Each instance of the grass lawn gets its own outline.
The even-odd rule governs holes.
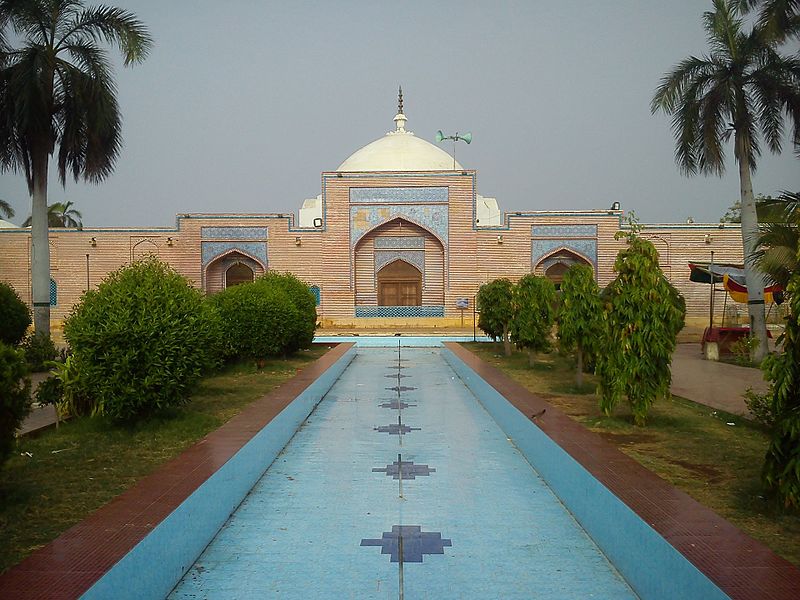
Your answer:
[[[620,404],[612,416],[606,417],[599,410],[594,377],[586,374],[584,388],[576,391],[574,383],[574,361],[555,353],[538,355],[538,365],[530,369],[526,353],[516,353],[510,358],[502,357],[502,344],[470,343],[464,345],[487,362],[503,370],[506,374],[613,444],[626,454],[717,513],[794,564],[800,567],[800,515],[793,516],[777,514],[768,507],[760,496],[760,471],[768,441],[767,435],[761,427],[744,419],[678,397],[654,403],[645,428],[634,426],[627,404]]]
[[[135,426],[124,427],[112,425],[101,419],[82,418],[65,422],[58,430],[50,429],[37,436],[19,439],[17,451],[0,471],[0,572],[5,571],[36,549],[53,539],[169,460],[240,412],[244,407],[292,377],[301,369],[324,354],[328,346],[316,346],[289,359],[268,361],[260,371],[248,364],[230,366],[223,371],[204,380],[187,405]]]

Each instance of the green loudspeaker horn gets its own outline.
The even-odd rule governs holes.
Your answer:
[[[442,131],[440,130],[438,130],[435,136],[436,141],[438,142],[442,142],[445,138],[445,137]]]
[[[467,132],[462,135],[460,135],[460,138],[466,142],[468,144],[470,144],[472,140],[472,134],[471,132]]]

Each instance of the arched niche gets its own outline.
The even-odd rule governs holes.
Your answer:
[[[247,280],[251,281],[265,272],[265,268],[259,261],[236,250],[232,250],[210,261],[204,272],[204,288],[207,294],[217,293],[232,284],[242,283]],[[229,284],[228,275],[231,269],[235,269],[230,273],[231,279]]]
[[[253,282],[255,277],[255,273],[252,267],[240,261],[229,266],[225,272],[225,286],[226,288],[245,283]]]
[[[559,290],[565,274],[570,267],[576,264],[582,264],[593,268],[592,264],[584,257],[570,250],[562,249],[542,259],[537,266],[536,270],[552,281],[556,288]]]

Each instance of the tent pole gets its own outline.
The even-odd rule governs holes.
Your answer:
[[[710,313],[709,330],[713,328],[714,308],[715,275],[713,270],[714,264],[714,252],[712,249],[711,253],[710,272]]]

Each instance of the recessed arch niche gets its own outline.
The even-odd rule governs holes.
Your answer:
[[[591,267],[593,270],[593,265],[585,258],[576,253],[566,249],[562,249],[541,260],[535,270],[539,272],[552,281],[556,288],[559,290],[565,274],[570,267],[576,264],[582,264]]]
[[[206,293],[211,294],[216,293],[232,285],[240,284],[254,279],[265,272],[264,266],[257,260],[238,251],[234,250],[220,256],[211,261],[205,269],[204,286]]]

